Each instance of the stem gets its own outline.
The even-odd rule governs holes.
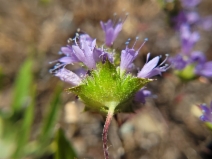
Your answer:
[[[103,147],[104,155],[105,159],[109,159],[109,156],[107,142],[107,137],[110,124],[111,123],[114,111],[114,109],[115,108],[111,107],[108,112],[105,123],[103,130],[102,139],[103,143]]]

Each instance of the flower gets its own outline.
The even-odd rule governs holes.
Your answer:
[[[180,30],[181,44],[181,48],[183,53],[185,54],[189,54],[192,50],[195,44],[199,41],[200,37],[198,32],[191,32],[189,25],[185,24],[183,26],[182,24]]]
[[[152,96],[152,95],[151,91],[148,90],[144,88],[140,89],[136,94],[134,100],[137,102],[141,102],[139,103],[145,104],[146,102],[146,98]]]
[[[124,21],[123,22],[120,18],[119,20],[116,25],[110,18],[106,23],[105,23],[101,21],[100,24],[105,34],[105,43],[108,47],[109,46],[113,45],[113,43],[117,37],[119,33],[122,29],[122,28]]]
[[[185,56],[184,55],[184,58],[182,54],[178,54],[174,57],[169,58],[169,61],[175,69],[181,70],[185,68],[188,63]]]
[[[157,75],[161,75],[161,73],[166,71],[169,67],[168,64],[165,64],[163,67],[162,65],[166,62],[168,58],[168,54],[166,54],[166,58],[162,63],[158,65],[160,58],[160,56],[156,56],[156,57],[149,61],[150,53],[148,53],[147,56],[146,64],[145,64],[141,70],[142,71],[139,71],[137,76],[141,78],[150,78]]]
[[[132,49],[128,48],[129,41],[126,42],[126,46],[125,50],[122,50],[121,53],[121,61],[120,66],[121,72],[124,71],[128,72],[128,71],[132,70],[132,69],[134,66],[133,62],[137,56],[138,54],[138,53],[148,39],[146,38],[142,45],[141,45],[137,51],[134,48],[135,45],[138,39],[137,37],[136,40],[132,48],[130,48]],[[129,38],[128,40],[130,40]]]
[[[149,79],[147,79],[156,75],[160,75],[168,69],[168,65],[165,63],[168,57],[168,55],[163,62],[159,64],[160,56],[156,57],[149,61],[150,53],[147,56],[147,61],[143,68],[139,71],[137,76],[133,76],[130,72],[134,66],[133,62],[137,56],[140,50],[148,39],[146,38],[145,40],[137,50],[134,48],[138,39],[137,37],[131,49],[128,47],[129,39],[126,44],[126,48],[121,51],[120,64],[119,66],[115,61],[114,56],[115,52],[110,52],[108,48],[104,49],[103,46],[99,48],[96,44],[96,39],[92,39],[88,34],[76,34],[76,38],[72,39],[72,43],[65,47],[61,47],[61,53],[65,56],[56,61],[60,63],[58,63],[49,71],[52,73],[63,81],[68,83],[73,86],[67,90],[77,95],[85,104],[87,109],[100,112],[106,114],[113,109],[114,113],[125,112],[132,112],[132,108],[133,102],[138,102],[145,103],[145,98],[151,95],[151,92],[144,87],[146,83],[153,81]],[[73,64],[75,63],[82,63],[87,67],[74,72],[73,72],[65,68],[67,64]],[[112,22],[110,19],[104,26],[106,31],[108,29],[115,33],[119,30],[122,25],[120,22],[114,29],[112,26]],[[115,34],[112,41],[115,40]]]
[[[201,104],[200,107],[202,111],[203,115],[201,116],[200,117],[201,120],[205,122],[212,122],[212,101],[209,107],[205,104]]]

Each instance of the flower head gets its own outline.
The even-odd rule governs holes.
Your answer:
[[[202,111],[203,115],[201,116],[200,117],[201,120],[205,122],[211,122],[212,124],[212,101],[209,107],[205,104],[201,104],[200,107]]]
[[[153,80],[147,79],[156,75],[160,75],[168,69],[168,65],[165,64],[167,57],[163,62],[159,64],[160,57],[158,56],[149,61],[150,54],[147,55],[147,62],[138,74],[138,76],[133,76],[133,74],[129,73],[134,66],[133,62],[137,56],[140,50],[147,40],[146,38],[144,42],[137,50],[133,49],[136,44],[137,38],[131,49],[128,46],[129,40],[125,49],[121,51],[120,64],[118,66],[116,61],[115,63],[114,56],[115,52],[110,53],[110,49],[98,48],[96,44],[96,39],[92,39],[89,35],[85,34],[81,34],[83,35],[78,35],[72,40],[73,44],[66,47],[62,47],[61,50],[65,57],[59,59],[58,62],[50,72],[61,79],[62,81],[70,83],[73,87],[69,88],[67,91],[71,92],[77,95],[85,104],[87,110],[97,111],[106,114],[112,110],[114,114],[121,112],[133,112],[132,107],[134,102],[138,102],[145,103],[145,98],[151,95],[151,92],[145,89],[144,88],[145,84]],[[79,62],[85,65],[82,70],[73,72],[64,67],[68,64],[75,63],[79,63]],[[120,26],[116,26],[115,28],[111,28],[111,20],[104,26],[106,31],[108,29],[115,33],[119,30]],[[82,75],[78,75],[80,71]]]

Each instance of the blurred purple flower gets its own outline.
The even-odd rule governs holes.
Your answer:
[[[209,16],[201,18],[201,20],[199,22],[199,26],[201,26],[204,30],[209,31],[211,31],[212,29],[212,16]]]
[[[206,58],[203,52],[199,51],[193,51],[190,56],[189,63],[197,63],[202,64],[206,62]]]
[[[152,95],[151,91],[147,90],[144,88],[140,89],[136,94],[134,99],[137,103],[138,102],[145,104],[146,103],[146,99],[145,98],[152,96]]]
[[[202,0],[181,0],[181,3],[184,8],[192,8],[197,6],[201,1]]]
[[[160,64],[158,65],[160,58],[160,56],[156,56],[156,57],[149,61],[150,53],[147,54],[147,59],[146,63],[138,74],[137,76],[141,78],[150,78],[157,75],[161,75],[161,73],[166,71],[169,67],[168,64],[165,64],[166,60],[167,62],[168,56],[169,55],[166,55],[166,59]]]
[[[208,61],[210,62],[201,63],[197,64],[195,68],[195,73],[202,76],[210,78],[211,76],[212,78],[212,61]]]
[[[203,113],[202,117],[201,115],[200,118],[201,120],[205,122],[212,122],[212,101],[209,107],[205,104],[201,104],[200,107]]]
[[[183,53],[185,54],[189,54],[192,50],[197,41],[199,41],[199,39],[200,37],[198,32],[191,32],[190,29],[189,25],[185,24],[183,26],[182,24],[180,30],[181,44],[181,48]]]
[[[175,57],[171,57],[170,56],[169,61],[174,68],[180,70],[184,69],[188,63],[185,59],[184,57],[183,59],[183,55],[179,54],[178,53]]]
[[[110,47],[112,44],[113,46],[113,43],[117,37],[119,33],[122,29],[123,24],[124,20],[123,22],[120,18],[117,24],[113,24],[115,23],[110,19],[105,23],[101,21],[100,24],[105,34],[105,44]]]

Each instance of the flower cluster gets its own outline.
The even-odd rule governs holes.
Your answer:
[[[148,54],[146,63],[136,76],[132,76],[131,70],[135,68],[133,62],[138,55],[140,50],[148,39],[145,39],[143,44],[136,50],[134,47],[138,39],[137,37],[133,46],[129,48],[129,39],[126,44],[126,48],[122,50],[119,58],[120,64],[118,65],[114,62],[117,57],[115,51],[111,52],[107,50],[113,50],[108,47],[112,46],[123,26],[123,21],[119,20],[117,24],[114,24],[112,20],[108,20],[106,23],[100,22],[102,28],[105,33],[105,44],[107,47],[97,47],[96,43],[96,39],[91,38],[88,34],[83,33],[83,34],[76,33],[76,37],[66,46],[61,48],[60,54],[64,55],[63,57],[55,61],[56,65],[50,70],[51,73],[58,77],[63,81],[71,84],[73,87],[68,90],[76,94],[86,105],[90,109],[96,110],[101,109],[100,112],[107,113],[108,109],[111,105],[115,105],[117,108],[117,112],[124,111],[128,111],[127,106],[134,102],[138,102],[145,103],[145,98],[152,95],[144,86],[144,85],[152,80],[148,79],[159,74],[166,71],[169,67],[168,64],[165,64],[168,57],[161,63],[159,63],[161,57],[158,56],[150,60],[150,53]],[[83,65],[79,72],[71,71],[65,68],[68,65],[78,63]],[[126,106],[123,110],[124,104]]]
[[[146,90],[145,86],[147,83],[153,81],[150,78],[157,75],[161,75],[161,73],[166,71],[169,67],[166,63],[168,56],[166,58],[163,62],[159,64],[160,56],[158,56],[150,60],[150,53],[148,53],[146,63],[141,70],[139,70],[136,76],[133,76],[131,72],[134,67],[133,62],[138,55],[140,50],[147,40],[146,38],[144,42],[137,50],[134,47],[138,39],[137,37],[133,47],[128,46],[130,42],[129,39],[126,43],[126,48],[121,51],[121,56],[117,60],[115,54],[117,53],[108,51],[113,49],[109,48],[97,47],[96,43],[96,39],[91,38],[88,34],[76,34],[75,38],[71,40],[72,44],[65,47],[62,47],[60,53],[65,55],[65,56],[53,62],[58,62],[50,72],[52,73],[63,81],[70,83],[73,87],[69,88],[67,91],[74,93],[85,103],[85,110],[99,112],[105,115],[107,114],[102,136],[103,148],[105,159],[109,159],[109,156],[107,142],[107,137],[108,131],[113,115],[122,112],[128,113],[129,112],[134,112],[133,105],[136,103],[145,103],[145,98],[151,96],[151,91]],[[110,19],[107,23],[100,23],[105,34],[105,45],[108,47],[112,46],[122,28],[123,22],[121,20],[115,25]],[[65,68],[67,64],[81,63],[83,66],[79,73],[71,71]],[[121,61],[117,64],[116,60]]]
[[[200,16],[200,15],[197,11],[197,7],[201,1],[202,0],[180,0],[181,2],[182,8],[176,17],[173,18],[173,21],[175,24],[176,29],[180,29],[181,25],[183,24],[187,24],[193,26],[195,25],[196,26],[200,27],[205,30],[210,31],[212,28],[212,16],[208,16],[204,17]]]
[[[196,12],[195,8],[200,2],[200,0],[181,0],[182,5],[184,9],[182,10],[174,20],[179,33],[180,33],[181,45],[181,50],[176,56],[169,59],[175,69],[186,72],[187,75],[189,71],[190,76],[187,78],[192,78],[196,75],[208,77],[212,77],[212,61],[207,61],[205,56],[203,52],[196,50],[194,50],[194,47],[199,40],[200,36],[198,32],[193,30],[194,26],[200,25],[199,24],[204,25],[203,27],[208,29],[212,27],[212,19],[208,17],[206,18],[200,18],[199,14]]]

